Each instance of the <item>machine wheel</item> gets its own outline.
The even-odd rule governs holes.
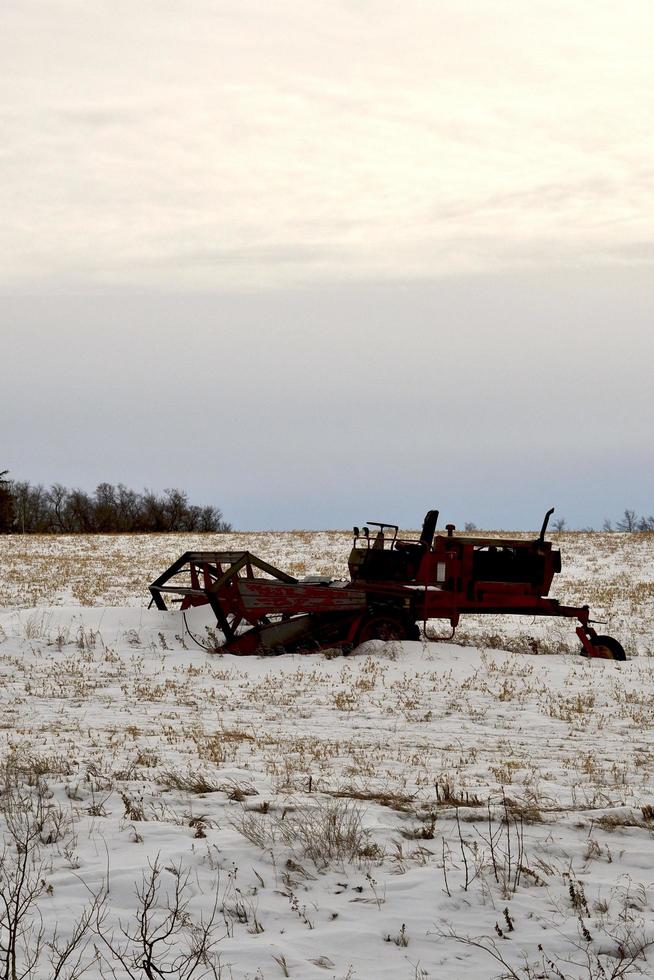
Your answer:
[[[369,640],[377,639],[385,641],[401,641],[409,638],[412,624],[407,623],[403,618],[389,614],[379,614],[370,616],[361,626],[357,636],[357,643],[360,644]]]
[[[619,642],[615,639],[607,635],[599,635],[590,639],[590,643],[596,650],[595,656],[605,659],[612,659],[618,661],[626,661],[626,656],[625,651]]]

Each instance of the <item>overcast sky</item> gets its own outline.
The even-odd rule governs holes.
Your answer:
[[[199,503],[215,502],[238,527],[335,527],[382,517],[417,525],[428,507],[440,506],[444,519],[507,527],[534,527],[551,504],[574,525],[599,524],[628,506],[654,513],[652,308],[654,297],[654,6],[650,1],[460,0],[296,0],[3,0],[0,10],[0,325],[1,338],[0,465],[17,478],[92,487],[101,480],[151,487],[182,486]]]

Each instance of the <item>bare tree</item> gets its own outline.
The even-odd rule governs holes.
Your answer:
[[[167,977],[183,980],[212,978],[220,980],[221,974],[220,960],[215,948],[223,936],[217,937],[218,897],[217,885],[212,907],[208,917],[193,921],[189,913],[190,898],[188,894],[190,871],[183,872],[180,866],[170,866],[164,870],[157,858],[149,867],[136,890],[138,906],[133,926],[119,924],[119,936],[107,928],[105,908],[101,909],[96,917],[95,930],[105,949],[103,958],[113,977],[118,978],[115,963],[120,964],[130,980],[162,980]],[[162,873],[165,870],[173,875],[172,887],[162,893]]]
[[[96,530],[94,509],[94,503],[88,494],[82,490],[78,488],[71,490],[69,497],[72,520],[72,530],[79,532],[84,532],[88,533]]]
[[[41,857],[42,843],[57,840],[62,825],[57,819],[57,808],[46,802],[43,787],[39,782],[33,791],[23,791],[10,771],[6,771],[1,803],[8,839],[0,853],[0,980],[23,980],[32,976],[47,948],[52,980],[78,980],[89,968],[91,961],[86,954],[92,933],[91,925],[97,919],[105,899],[104,887],[94,895],[79,920],[75,921],[67,938],[60,937],[56,929],[48,939],[37,903],[46,888],[47,868]]]
[[[51,508],[53,521],[55,529],[63,533],[67,532],[71,530],[69,508],[69,491],[59,483],[55,483],[50,488],[47,495],[48,500]]]
[[[15,523],[17,529],[23,533],[27,531],[45,532],[51,530],[50,521],[50,511],[46,492],[42,485],[32,485],[27,481],[13,481],[10,486],[11,492],[14,502]]]
[[[166,529],[170,531],[177,531],[185,529],[184,524],[185,518],[188,514],[189,507],[188,500],[186,493],[175,488],[168,488],[164,490],[164,508],[165,518],[167,526]]]
[[[94,495],[94,520],[95,528],[99,531],[112,531],[117,529],[118,508],[115,488],[112,484],[104,482],[97,485]]]
[[[128,532],[134,530],[138,523],[139,512],[141,504],[141,497],[134,491],[129,489],[123,484],[118,484],[116,491],[118,530]]]
[[[10,482],[4,478],[8,475],[8,470],[0,471],[0,533],[4,533],[12,529],[14,520],[14,504],[12,495],[10,489]]]
[[[31,974],[40,957],[43,943],[43,930],[36,905],[38,899],[44,887],[41,869],[35,859],[35,837],[28,834],[26,839],[21,837],[20,844],[22,848],[15,851],[5,846],[0,854],[0,980],[21,980]]]
[[[161,532],[167,530],[165,507],[164,502],[152,491],[146,490],[142,497],[138,526],[139,530],[151,532]]]
[[[625,509],[622,519],[615,524],[618,531],[627,532],[635,532],[638,528],[638,518],[634,509]]]

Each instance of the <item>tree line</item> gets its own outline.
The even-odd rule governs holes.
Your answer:
[[[636,532],[641,532],[654,531],[654,515],[644,516],[639,516],[634,509],[625,509],[622,517],[615,524],[608,518],[604,521],[603,530],[607,531]]]
[[[624,511],[622,517],[615,521],[608,518],[605,519],[602,526],[602,530],[608,532],[625,532],[629,533],[646,532],[650,532],[654,531],[654,515],[644,516],[639,516],[635,510],[626,508]],[[553,521],[551,525],[553,531],[562,532],[569,529],[565,518],[561,517]],[[595,529],[592,527],[584,527],[579,530],[591,532]]]
[[[221,510],[214,506],[199,506],[190,503],[185,492],[175,488],[165,489],[161,495],[149,490],[139,493],[121,484],[100,483],[92,494],[80,489],[70,489],[56,483],[48,488],[25,481],[8,480],[8,471],[1,471],[0,476],[0,533],[137,533],[182,531],[189,532],[222,532],[231,530],[231,525],[224,521]]]
[[[622,532],[633,533],[654,531],[654,515],[645,516],[638,515],[634,509],[625,509],[621,518],[614,522],[608,518],[603,521],[602,530],[609,532]],[[562,532],[572,530],[564,517],[558,517],[551,522],[550,527],[553,532]],[[479,529],[474,522],[466,522],[464,528],[466,532],[473,533]],[[578,529],[585,532],[591,532],[595,530],[591,525]]]

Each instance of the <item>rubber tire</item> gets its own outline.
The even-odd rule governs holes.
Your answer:
[[[603,652],[596,655],[606,659],[612,659],[618,661],[626,661],[626,655],[624,650],[620,643],[612,637],[607,635],[599,635],[590,638],[590,642],[593,647],[600,647],[604,648]]]
[[[377,639],[389,642],[394,641],[402,641],[408,639],[410,626],[407,622],[390,614],[371,615],[360,627],[357,636],[357,645],[370,640]]]

